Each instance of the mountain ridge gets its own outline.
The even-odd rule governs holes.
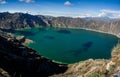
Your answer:
[[[6,12],[2,13],[0,13],[0,28],[3,29],[22,29],[26,28],[39,27],[47,26],[52,27],[69,28],[83,28],[96,30],[105,32],[117,35],[119,36],[120,34],[120,29],[119,31],[120,25],[119,27],[120,23],[120,19],[116,19],[102,18],[78,18],[62,17],[51,17],[53,16],[48,17],[41,15],[32,15],[25,13],[11,13],[13,14]]]

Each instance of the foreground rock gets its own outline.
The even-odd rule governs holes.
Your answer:
[[[7,72],[1,68],[0,69],[0,77],[12,77],[7,73],[9,72]]]
[[[35,43],[33,41],[29,39],[25,39],[25,42],[24,40],[23,45],[28,45],[26,44]]]
[[[23,45],[26,45],[30,43],[33,43],[33,41],[29,39],[25,38],[25,36],[18,36],[17,35],[16,40],[19,40],[17,41]]]

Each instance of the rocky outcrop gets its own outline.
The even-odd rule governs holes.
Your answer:
[[[17,40],[20,42],[24,42],[25,40],[25,36],[17,36],[16,39]]]
[[[1,68],[0,69],[0,77],[12,77],[7,73],[9,72],[7,72]]]

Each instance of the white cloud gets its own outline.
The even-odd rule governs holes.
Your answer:
[[[25,3],[35,2],[35,0],[18,0],[21,2],[27,2]]]
[[[0,0],[0,4],[6,4],[7,3],[6,0]]]
[[[73,4],[69,1],[67,1],[63,4],[67,6],[69,6]]]
[[[77,16],[81,18],[89,17],[93,17],[93,16],[89,14],[85,14],[83,15]]]
[[[98,13],[98,17],[105,17],[116,18],[120,18],[120,10],[114,11],[116,10],[108,10],[104,9],[100,11],[102,12],[99,14]]]
[[[83,18],[90,17],[103,17],[116,18],[120,18],[120,10],[110,10],[104,9],[99,11],[101,12],[95,15],[93,14],[83,14],[78,16],[74,16],[77,17]]]

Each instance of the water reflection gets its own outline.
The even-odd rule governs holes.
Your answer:
[[[68,30],[62,29],[57,31],[59,33],[71,34],[69,33],[72,33]]]

